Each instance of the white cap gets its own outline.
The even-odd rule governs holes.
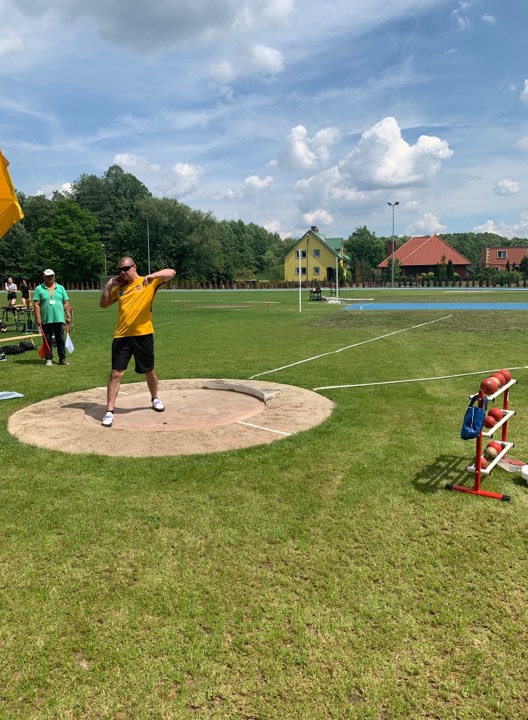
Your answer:
[[[43,275],[48,276],[55,275],[55,272],[51,269],[47,269],[43,271]]]

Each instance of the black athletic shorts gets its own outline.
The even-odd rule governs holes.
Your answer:
[[[147,335],[126,337],[114,338],[112,345],[112,370],[125,371],[133,355],[135,362],[135,373],[142,374],[149,372],[154,369],[154,338],[152,333]]]

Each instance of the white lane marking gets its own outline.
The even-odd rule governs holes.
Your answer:
[[[267,431],[285,436],[291,436],[291,433],[281,431],[247,422],[241,421],[236,421],[238,425],[239,424],[258,429]]]
[[[285,369],[330,355],[339,353],[343,351],[382,339],[410,330],[418,328],[450,318],[453,315],[449,315],[435,320],[426,322],[413,326],[395,331],[347,346],[334,351],[330,351],[322,354],[305,359],[271,370],[259,373],[249,377],[249,379],[254,379],[263,375],[270,374]]]
[[[487,370],[471,372],[449,375],[399,380],[374,382],[370,383],[348,384],[342,385],[324,386],[313,388],[313,391],[349,388],[366,387],[384,385],[398,384],[416,382],[421,382],[438,380],[464,377],[474,375],[490,374],[497,371],[495,370]],[[517,367],[507,368],[505,369],[514,370],[527,369],[528,366],[521,366]]]

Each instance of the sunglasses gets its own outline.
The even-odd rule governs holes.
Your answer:
[[[128,265],[126,266],[118,267],[118,273],[127,272],[132,268],[135,266],[133,265]]]

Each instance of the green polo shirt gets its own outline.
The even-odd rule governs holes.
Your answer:
[[[38,301],[40,305],[41,316],[42,324],[61,323],[65,323],[65,319],[64,302],[69,300],[66,290],[62,285],[55,283],[55,289],[52,297],[45,284],[45,282],[36,287],[33,297],[33,302]]]

